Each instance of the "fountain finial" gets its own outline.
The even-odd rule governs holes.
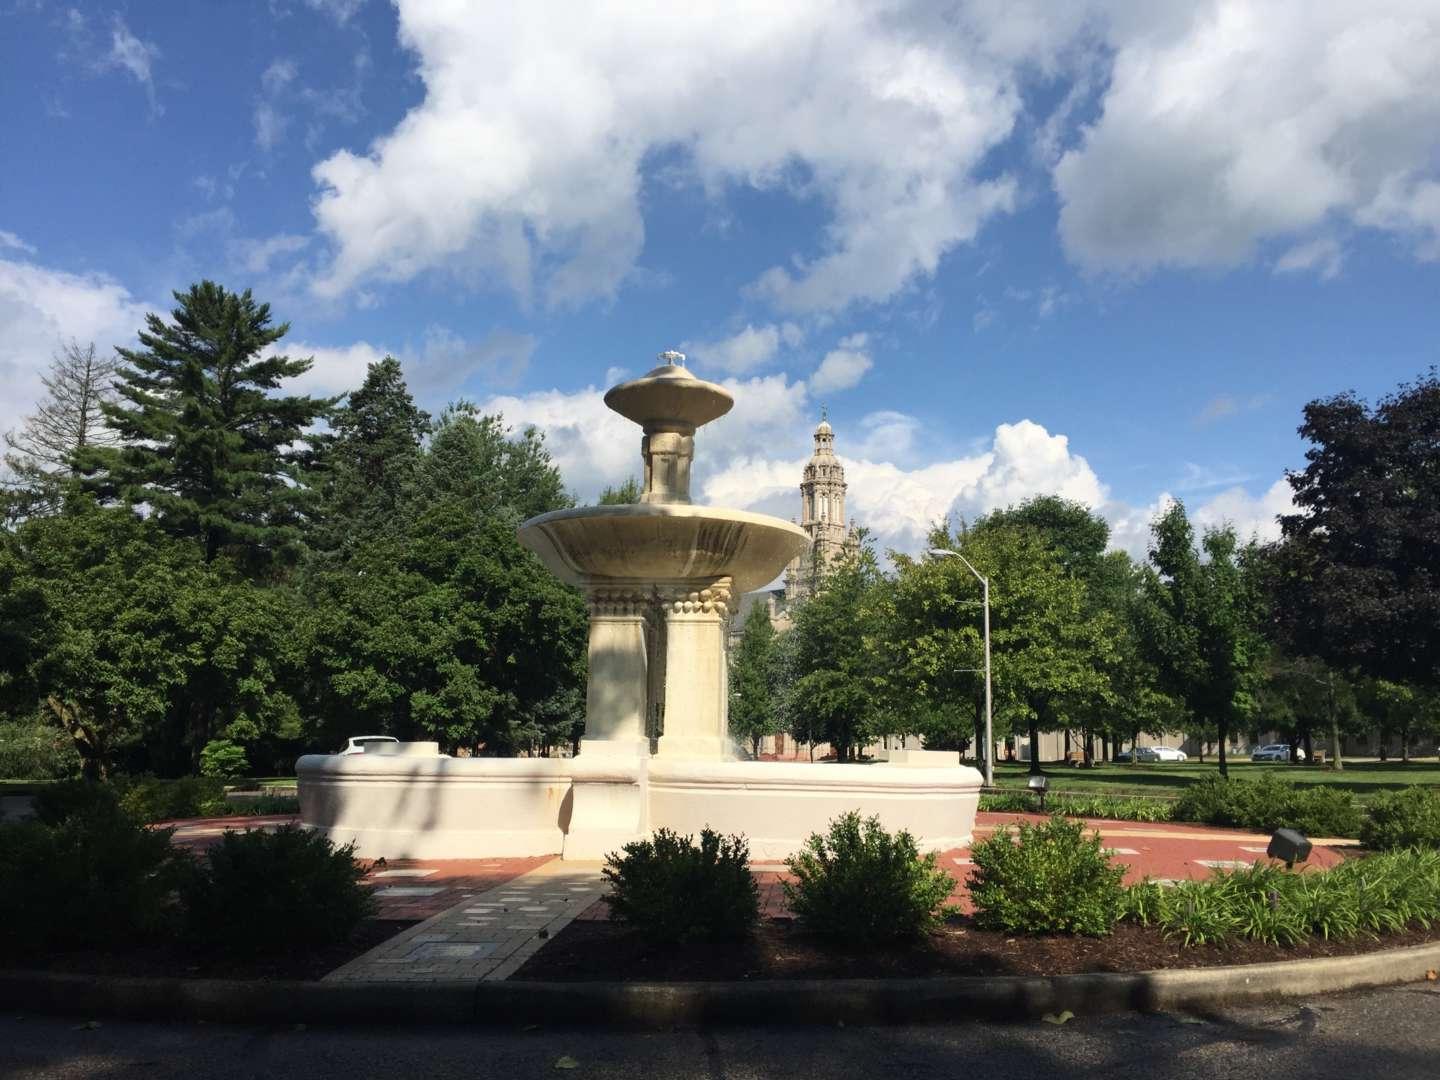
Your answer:
[[[675,350],[667,350],[660,353],[657,358],[665,365],[685,367],[686,355],[682,352]]]

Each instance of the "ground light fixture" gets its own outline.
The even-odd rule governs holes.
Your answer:
[[[1267,848],[1267,856],[1285,861],[1288,869],[1293,869],[1296,862],[1303,862],[1308,859],[1312,849],[1312,843],[1298,831],[1282,827],[1273,834]]]
[[[988,788],[994,788],[992,714],[991,657],[990,628],[990,580],[979,573],[971,563],[961,553],[948,549],[932,548],[926,553],[933,558],[955,558],[960,560],[980,582],[982,587],[984,618],[985,734],[985,752],[983,762],[984,785]]]
[[[1028,778],[1028,789],[1037,797],[1040,811],[1044,813],[1046,797],[1048,789],[1048,777],[1041,775],[1033,775]],[[1308,855],[1308,842],[1306,850]]]

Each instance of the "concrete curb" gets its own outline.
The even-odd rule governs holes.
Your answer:
[[[1440,967],[1440,943],[1352,956],[1229,967],[1034,977],[1019,976],[693,983],[434,982],[429,984],[286,982],[160,978],[114,978],[42,972],[0,971],[0,1007],[11,1010],[131,1019],[207,1021],[225,1023],[552,1025],[650,1029],[712,1025],[775,1024],[806,1025],[921,1023],[973,1018],[1025,1020],[1068,1009],[1078,1015],[1134,1010],[1155,1011],[1210,1008],[1251,1001],[1298,997],[1419,981]]]

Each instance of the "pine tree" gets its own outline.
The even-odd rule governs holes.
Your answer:
[[[368,367],[365,382],[334,410],[330,423],[332,431],[321,456],[325,471],[325,523],[317,546],[329,550],[352,546],[357,541],[398,520],[401,506],[413,495],[424,437],[430,428],[430,416],[414,404],[398,361],[389,356]]]
[[[126,445],[88,451],[78,459],[98,495],[148,505],[163,529],[175,536],[197,539],[208,563],[225,549],[259,564],[298,547],[312,497],[303,480],[310,453],[304,430],[330,409],[331,400],[274,394],[285,380],[306,373],[313,361],[265,354],[290,329],[288,324],[272,325],[269,305],[255,302],[249,290],[237,295],[208,280],[174,296],[178,303],[170,323],[151,313],[139,338],[143,350],[118,350],[124,363],[118,371],[119,404],[102,404],[103,414]]]
[[[11,517],[28,517],[52,513],[59,509],[65,485],[76,476],[76,457],[90,448],[114,445],[119,437],[105,423],[100,404],[114,399],[113,381],[119,361],[98,355],[94,343],[83,345],[72,339],[55,355],[42,382],[47,392],[19,432],[9,431],[3,437],[8,450],[3,459],[9,471],[7,510]]]

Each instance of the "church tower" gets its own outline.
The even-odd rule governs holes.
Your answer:
[[[822,418],[814,433],[814,448],[811,459],[805,467],[801,484],[801,515],[799,524],[811,537],[811,549],[791,562],[786,572],[786,602],[793,603],[807,597],[814,591],[827,569],[854,546],[846,525],[846,484],[843,466],[834,454],[834,432],[822,409]]]

